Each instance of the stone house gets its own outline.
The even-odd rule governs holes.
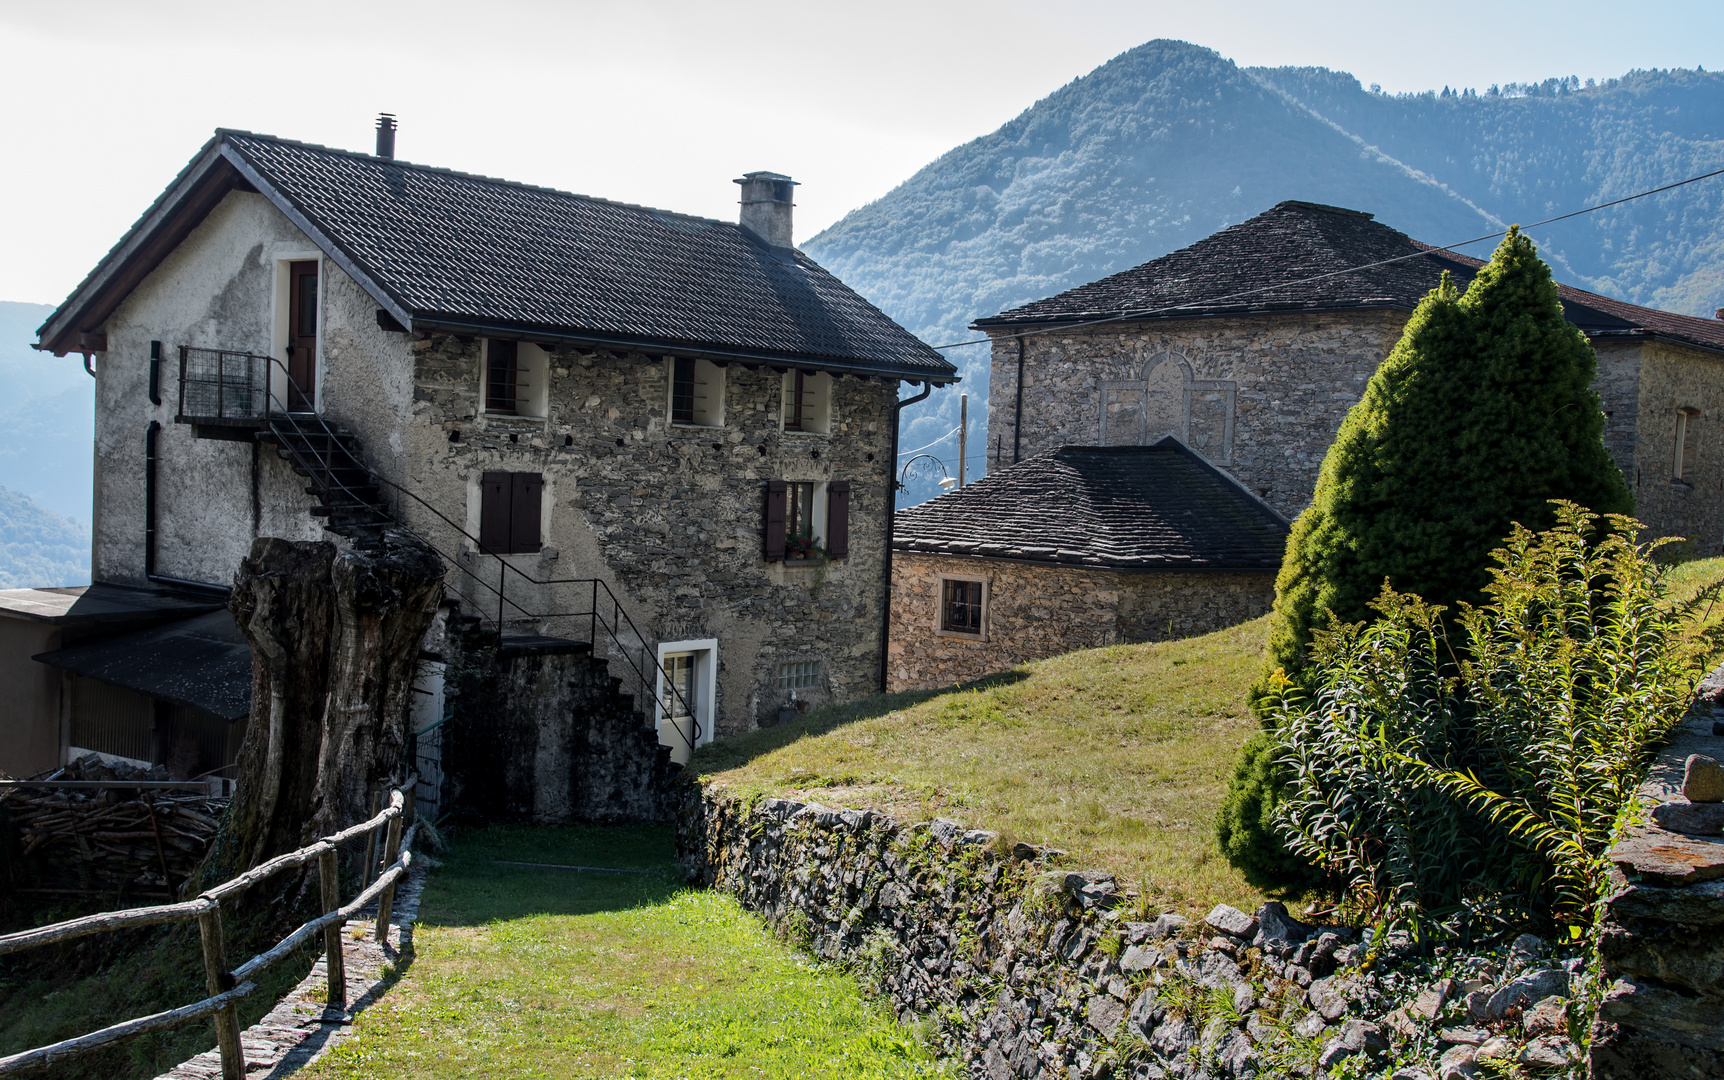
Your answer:
[[[1481,261],[1424,245],[1356,211],[1302,202],[1284,202],[1253,218],[1146,264],[974,323],[993,338],[987,448],[995,465],[1011,463],[1060,445],[1144,445],[1173,434],[1291,518],[1313,494],[1318,468],[1344,417],[1399,337],[1414,307],[1448,270],[1464,289]],[[1565,314],[1592,342],[1598,358],[1597,388],[1607,417],[1605,440],[1635,494],[1638,515],[1654,535],[1686,537],[1695,555],[1717,555],[1724,544],[1724,321],[1675,315],[1559,285]]]
[[[98,588],[219,597],[256,536],[360,542],[384,527],[411,529],[450,564],[448,617],[427,641],[426,719],[444,713],[441,649],[488,634],[503,661],[591,649],[605,657],[680,759],[696,744],[775,721],[791,691],[810,703],[873,693],[882,682],[887,531],[900,383],[941,385],[957,379],[954,367],[792,246],[792,180],[769,172],[743,177],[740,223],[705,219],[394,160],[392,121],[379,121],[378,154],[355,153],[222,129],[40,330],[38,348],[93,361],[97,404],[93,574]],[[89,726],[67,705],[73,741]]]
[[[1286,518],[1204,458],[1169,435],[1150,445],[1053,447],[894,516],[889,690],[924,689],[966,682],[1033,660],[1084,648],[1194,636],[1248,620],[1268,612],[1289,527]]]

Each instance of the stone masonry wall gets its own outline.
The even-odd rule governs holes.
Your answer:
[[[1596,1080],[1675,1080],[1679,1078],[1724,1076],[1724,836],[1724,803],[1691,802],[1683,794],[1687,758],[1693,754],[1724,761],[1724,728],[1715,727],[1715,717],[1724,713],[1702,703],[1660,755],[1641,790],[1647,811],[1638,827],[1611,851],[1616,889],[1607,901],[1600,948],[1607,984],[1592,1035],[1591,1076]],[[1711,792],[1691,791],[1696,797],[1724,800],[1724,777],[1715,772]],[[1703,699],[1724,695],[1724,681],[1715,673],[1702,687]]]
[[[1685,552],[1699,558],[1724,553],[1724,357],[1662,342],[1639,343],[1638,429],[1634,440],[1636,469],[1628,474],[1636,503],[1636,516],[1647,525],[1651,536],[1681,536],[1693,545]],[[1679,408],[1693,410],[1687,421],[1689,450],[1682,480],[1674,480],[1675,416]]]
[[[678,853],[692,881],[729,892],[781,934],[826,960],[846,965],[974,1080],[1046,1077],[1211,1080],[1323,1075],[1345,1062],[1345,1075],[1430,1080],[1483,1076],[1482,1058],[1552,1077],[1576,1061],[1566,997],[1579,961],[1563,961],[1530,935],[1494,953],[1426,960],[1372,945],[1369,932],[1299,923],[1278,903],[1265,904],[1253,915],[1219,904],[1201,922],[1159,909],[1109,874],[1067,870],[1060,853],[942,820],[905,827],[875,810],[837,809],[772,798],[752,802],[722,790],[690,784],[677,818]]]
[[[1409,312],[1382,310],[1174,320],[1073,329],[1025,338],[1021,457],[1060,445],[1117,444],[1175,434],[1291,518],[1308,504],[1320,465],[1344,417],[1401,334]],[[1632,482],[1636,461],[1658,460],[1659,439],[1670,443],[1669,425],[1659,418],[1677,403],[1664,401],[1679,386],[1712,417],[1705,459],[1718,462],[1724,435],[1713,434],[1720,406],[1715,358],[1697,351],[1662,344],[1601,342],[1597,387],[1607,414],[1606,444]],[[996,337],[993,347],[987,448],[991,462],[1011,463],[1019,339]],[[1665,506],[1686,493],[1646,496],[1641,516],[1657,534],[1705,535],[1716,553],[1724,522]],[[1716,495],[1721,477],[1712,472],[1707,514],[1724,514]],[[1639,383],[1643,362],[1651,373],[1644,387]],[[1698,502],[1704,487],[1696,484],[1691,502]],[[1659,373],[1667,354],[1670,369]]]
[[[403,446],[415,490],[477,535],[480,474],[488,470],[541,472],[546,480],[544,549],[536,555],[509,556],[510,564],[539,579],[598,578],[610,585],[649,642],[718,639],[717,735],[739,732],[773,722],[788,695],[776,686],[780,663],[814,661],[820,664],[819,685],[797,694],[812,704],[861,696],[878,689],[885,513],[893,381],[835,378],[831,434],[784,433],[780,419],[782,374],[769,368],[733,364],[723,370],[724,425],[710,428],[670,425],[667,365],[663,358],[557,348],[551,350],[547,416],[538,419],[485,413],[481,407],[481,340],[439,335],[416,340],[415,414]],[[762,556],[765,485],[769,479],[850,482],[850,556],[824,565],[767,563]],[[515,578],[509,594],[531,612],[586,610],[586,589],[534,589]],[[408,505],[408,521],[448,545],[471,548],[432,516]],[[586,619],[547,623],[528,621],[521,629],[586,637]],[[461,567],[494,583],[498,577],[497,558],[466,552]],[[496,611],[495,597],[457,577],[452,584],[479,610]]]
[[[971,681],[1034,660],[1085,648],[1198,635],[1241,622],[1267,612],[1273,600],[1273,572],[1172,572],[1089,569],[991,559],[895,551],[887,686],[890,690],[923,689]],[[987,608],[983,639],[950,635],[937,629],[942,574],[986,579]]]

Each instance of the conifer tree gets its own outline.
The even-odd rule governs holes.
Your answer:
[[[1315,629],[1370,619],[1369,605],[1386,584],[1452,610],[1457,602],[1482,603],[1491,557],[1516,522],[1538,532],[1553,525],[1552,498],[1569,500],[1598,513],[1630,513],[1633,501],[1624,478],[1603,445],[1604,415],[1592,384],[1597,362],[1589,342],[1563,316],[1554,280],[1530,241],[1513,227],[1461,297],[1447,274],[1414,312],[1401,338],[1347,416],[1322,465],[1312,502],[1293,524],[1278,581],[1266,671],[1252,691],[1253,704],[1264,713],[1300,673]],[[1245,752],[1216,825],[1221,851],[1260,888],[1294,891],[1309,886],[1312,871],[1300,867],[1270,826],[1279,787],[1275,768],[1255,742]]]
[[[1315,627],[1363,620],[1386,579],[1398,590],[1450,608],[1459,601],[1481,602],[1490,560],[1515,521],[1537,531],[1552,525],[1551,499],[1567,499],[1599,513],[1631,513],[1632,495],[1602,441],[1604,417],[1592,385],[1597,361],[1583,334],[1565,320],[1549,268],[1517,226],[1510,231],[1461,297],[1447,275],[1416,309],[1400,341],[1370,381],[1360,402],[1351,409],[1324,460],[1312,502],[1294,524],[1278,580],[1268,671],[1283,670],[1296,677]]]

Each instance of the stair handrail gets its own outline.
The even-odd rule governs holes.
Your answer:
[[[499,607],[496,625],[500,644],[503,634],[503,608],[506,604],[528,619],[544,620],[590,615],[589,639],[596,649],[596,627],[604,626],[619,655],[629,664],[645,691],[649,679],[621,640],[620,629],[624,621],[639,642],[643,659],[653,650],[608,584],[597,578],[538,579],[509,563],[506,559],[409,488],[382,475],[357,456],[344,450],[354,466],[373,480],[415,501],[484,553],[496,557],[501,568],[496,588],[382,506],[371,503],[343,481],[335,480],[333,466],[322,469],[326,488],[337,488],[361,506],[393,519],[395,526],[420,541],[483,588],[497,594]],[[543,613],[536,615],[506,596],[506,577],[511,571],[531,584],[543,586],[593,583],[593,601],[588,612]],[[691,722],[688,735],[675,721],[671,725],[691,752],[698,747],[705,729],[692,705],[654,653],[651,660],[658,684],[668,689]],[[281,410],[267,409],[271,423],[280,418],[290,424],[301,441],[309,443],[310,434],[327,438],[332,446],[339,444],[338,436],[321,413],[288,411],[283,401]],[[305,396],[282,361],[273,357],[262,357],[281,370],[290,391],[298,391],[302,400],[313,400]],[[602,588],[613,606],[612,620],[608,623],[599,615],[597,590]],[[288,445],[289,454],[310,476],[316,473],[315,463],[304,461],[299,446]],[[314,417],[321,431],[307,432],[301,426],[301,417]],[[266,386],[267,400],[272,404],[279,402],[271,378]],[[652,694],[656,706],[663,710],[667,702]]]

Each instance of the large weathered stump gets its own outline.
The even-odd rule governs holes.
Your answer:
[[[390,532],[374,547],[338,549],[332,543],[260,538],[240,566],[229,606],[254,652],[253,712],[240,758],[238,787],[220,838],[197,879],[211,884],[367,817],[370,791],[402,776],[409,697],[421,640],[442,599],[445,565],[436,554],[410,535]]]

